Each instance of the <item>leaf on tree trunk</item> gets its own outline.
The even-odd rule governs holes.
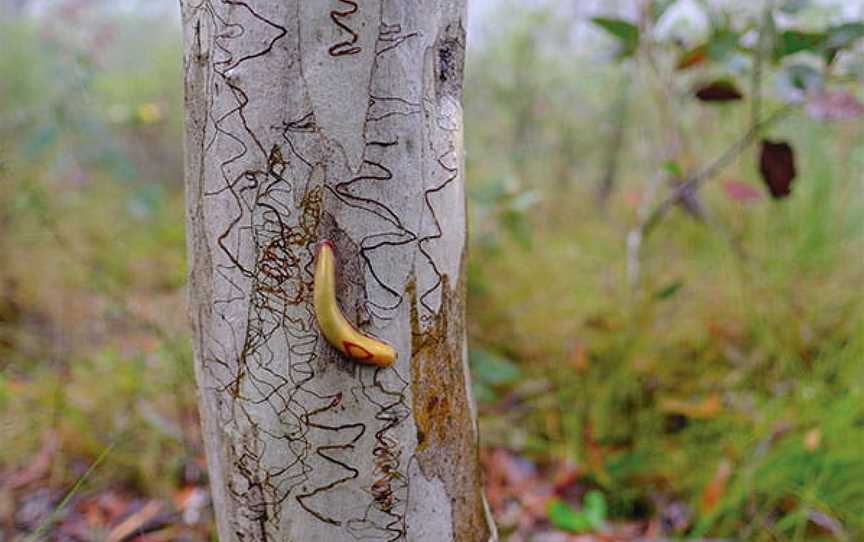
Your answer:
[[[774,142],[763,139],[760,156],[760,172],[765,183],[774,199],[781,199],[791,195],[791,184],[797,174],[795,163],[794,149],[786,142]]]

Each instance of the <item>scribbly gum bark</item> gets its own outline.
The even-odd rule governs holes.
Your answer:
[[[465,200],[464,195],[461,92],[464,51],[464,0],[183,0],[186,86],[186,177],[190,263],[190,312],[194,326],[196,371],[213,494],[222,541],[353,541],[484,542],[495,538],[483,500],[477,457],[477,432],[468,383],[464,331]],[[400,355],[393,369],[378,369],[353,363],[325,342],[317,329],[312,301],[314,248],[322,238],[334,242],[338,261],[338,296],[346,316],[365,332],[393,345]]]

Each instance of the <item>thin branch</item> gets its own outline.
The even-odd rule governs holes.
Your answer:
[[[638,286],[641,268],[641,249],[645,239],[687,191],[697,191],[703,183],[716,176],[750,146],[760,135],[765,128],[787,116],[795,110],[795,106],[785,106],[752,126],[744,136],[734,143],[714,161],[679,184],[675,188],[653,211],[649,211],[657,190],[665,176],[663,170],[658,171],[652,179],[638,213],[638,223],[627,235],[627,274],[630,287],[634,290]],[[744,256],[743,247],[733,242],[733,247],[739,255]]]
[[[744,136],[734,143],[714,161],[701,170],[691,175],[682,183],[677,186],[654,210],[642,225],[643,235],[648,235],[687,191],[697,191],[703,183],[715,177],[720,173],[755,141],[761,134],[764,129],[792,113],[797,107],[789,105],[781,108],[751,127]]]

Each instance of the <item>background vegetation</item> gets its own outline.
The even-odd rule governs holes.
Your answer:
[[[552,1],[485,9],[470,42],[465,101],[471,224],[469,319],[475,394],[479,402],[489,498],[504,538],[515,541],[621,540],[718,537],[737,540],[864,540],[864,130],[860,79],[864,71],[864,5],[777,0],[772,6],[678,0],[674,2],[620,2],[581,7]],[[49,3],[0,1],[0,324],[0,539],[105,540],[205,540],[212,536],[184,309],[185,256],[181,153],[182,91],[180,39],[174,4],[65,0]],[[761,139],[787,144],[789,151],[767,152]],[[720,169],[705,169],[731,149]]]

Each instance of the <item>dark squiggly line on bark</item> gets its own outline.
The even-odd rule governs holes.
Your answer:
[[[432,205],[431,196],[443,190],[458,178],[458,168],[448,166],[444,161],[447,155],[456,154],[452,148],[445,153],[437,157],[436,161],[439,165],[447,174],[447,178],[439,185],[424,192],[424,202],[434,222],[435,230],[433,234],[422,237],[418,242],[418,249],[424,255],[437,278],[435,283],[419,295],[419,300],[422,306],[432,315],[436,313],[435,309],[427,302],[427,298],[434,294],[435,290],[440,288],[442,284],[442,274],[437,265],[433,257],[426,247],[428,243],[441,238],[443,234],[440,222],[436,215],[435,210]]]
[[[412,32],[408,34],[402,34],[402,28],[401,24],[389,24],[382,22],[379,29],[378,43],[376,45],[376,56],[380,56],[387,52],[395,49],[409,39],[420,36],[420,32]]]
[[[345,23],[342,19],[347,19],[358,11],[358,4],[351,0],[339,0],[342,4],[346,4],[349,7],[343,11],[335,10],[330,11],[330,17],[333,22],[340,30],[349,34],[349,39],[338,43],[332,46],[328,49],[329,54],[334,57],[356,55],[362,51],[361,47],[355,45],[359,38],[359,34]]]

